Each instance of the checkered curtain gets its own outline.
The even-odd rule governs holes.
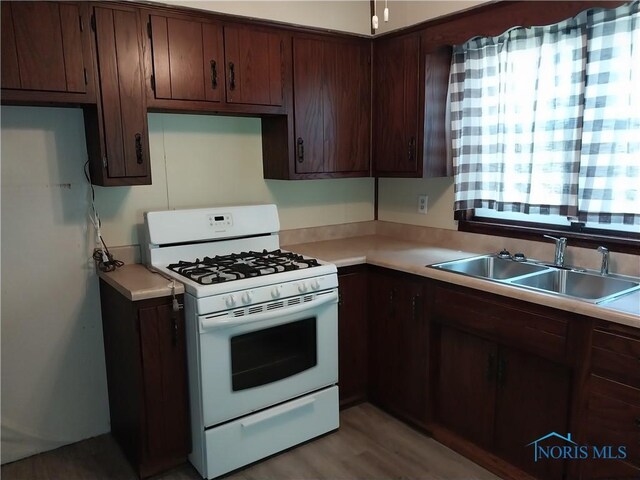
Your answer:
[[[622,195],[638,208],[638,197],[632,198],[628,190],[618,195],[619,184],[610,189],[612,181],[600,182],[603,171],[622,170],[613,155],[607,156],[616,166],[606,165],[600,153],[612,144],[600,136],[587,145],[593,155],[589,165],[581,163],[586,149],[583,126],[595,131],[603,118],[602,90],[596,91],[594,85],[602,87],[604,80],[601,69],[611,50],[626,52],[626,75],[629,76],[629,63],[636,61],[635,74],[628,82],[638,84],[638,48],[631,50],[630,39],[638,30],[623,9],[638,9],[638,1],[614,10],[591,10],[560,23],[543,27],[515,28],[497,37],[473,39],[454,49],[450,80],[451,149],[455,178],[455,209],[485,208],[522,213],[553,214],[575,217],[579,215],[606,221],[607,216],[582,206],[586,195],[590,196],[592,205],[608,208]],[[624,123],[629,145],[638,140],[637,122]],[[622,124],[617,118],[612,120],[609,134],[617,135]],[[638,156],[629,147],[628,165],[638,167]],[[617,49],[607,47],[612,42],[628,42]],[[620,93],[617,88],[604,87],[612,96]],[[595,186],[579,192],[579,185],[590,183]],[[631,108],[625,113],[637,115],[639,110]],[[597,57],[603,57],[598,66],[594,61]],[[615,27],[608,26],[606,22],[615,22]],[[587,102],[587,93],[593,101]],[[622,105],[624,99],[615,101]]]
[[[579,216],[581,221],[640,225],[640,2],[635,2],[610,10],[594,10],[588,12],[586,82],[583,133],[579,181]]]

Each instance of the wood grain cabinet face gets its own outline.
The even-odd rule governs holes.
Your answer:
[[[173,312],[171,297],[152,299],[133,302],[123,296],[115,288],[100,280],[100,293],[111,424],[111,432],[142,479],[156,474],[185,462],[191,449],[190,440],[185,326],[183,311]]]
[[[96,49],[98,56],[98,74],[101,98],[97,108],[97,130],[90,116],[85,111],[85,126],[88,142],[92,179],[95,184],[106,185],[151,184],[146,103],[142,57],[141,35],[142,31],[138,13],[135,9],[94,7]]]
[[[224,26],[225,65],[226,81],[226,101],[230,103],[281,106],[283,102],[283,38],[279,32],[240,26]]]
[[[187,19],[154,15],[150,15],[148,24],[152,42],[153,84],[155,97],[163,99],[219,102],[224,100],[224,69],[223,36],[222,27],[216,24]]]
[[[2,88],[29,92],[29,96],[17,97],[35,102],[39,100],[43,102],[54,99],[71,103],[91,102],[95,100],[92,82],[90,39],[88,35],[89,23],[87,7],[80,3],[58,2],[2,2],[1,7],[2,35]],[[9,100],[14,99],[9,92]],[[5,93],[3,100],[8,99]],[[39,97],[36,92],[42,92]]]
[[[339,390],[341,406],[348,406],[366,400],[367,388],[367,350],[368,344],[367,329],[367,281],[366,274],[364,270],[357,272],[339,274],[338,338],[339,342]]]
[[[376,176],[422,177],[422,163],[420,158],[419,112],[420,38],[419,34],[410,34],[374,42],[373,53],[374,76],[373,157],[374,172]]]
[[[426,428],[427,418],[427,378],[428,330],[422,282],[411,277],[375,271],[369,274],[370,318],[369,345],[369,394],[373,402],[385,408],[396,415],[419,427]]]
[[[362,176],[368,175],[369,165],[370,81],[369,50],[363,42],[340,42],[323,38],[302,36],[293,38],[294,115],[295,119],[295,171],[300,174],[317,173],[356,173]]]

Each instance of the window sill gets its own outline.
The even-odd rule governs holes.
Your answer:
[[[458,231],[515,238],[538,241],[542,241],[543,234],[567,238],[573,246],[588,248],[596,248],[601,245],[606,246],[609,250],[624,253],[640,255],[640,234],[628,233],[620,233],[591,229],[585,229],[580,232],[569,227],[563,227],[555,225],[537,224],[527,224],[520,222],[503,220],[499,223],[489,219],[482,218],[458,218]],[[460,217],[471,216],[463,213]]]

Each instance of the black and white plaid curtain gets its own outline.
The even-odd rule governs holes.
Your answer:
[[[515,28],[497,37],[475,38],[454,49],[449,86],[450,94],[451,145],[455,178],[455,209],[485,208],[523,213],[556,214],[602,223],[619,222],[640,224],[640,48],[639,1],[613,9],[592,9],[560,23],[543,27]]]

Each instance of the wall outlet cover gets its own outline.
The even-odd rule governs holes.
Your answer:
[[[418,213],[421,214],[427,214],[428,208],[428,196],[425,194],[420,194],[422,195],[418,195]]]

